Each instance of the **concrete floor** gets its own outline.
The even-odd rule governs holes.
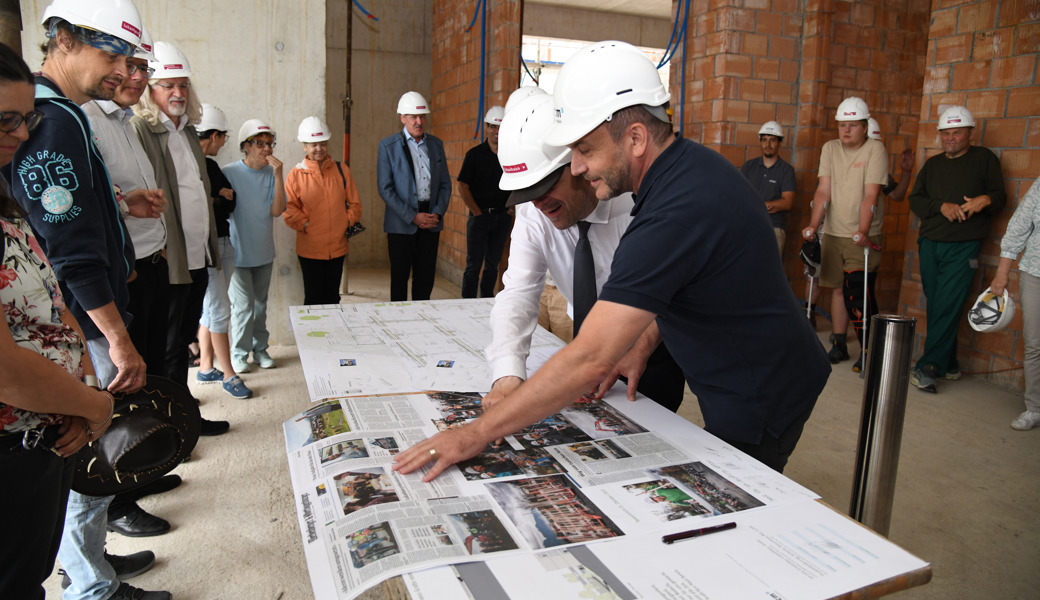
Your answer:
[[[1034,561],[1040,554],[1040,520],[1034,511],[1040,492],[1040,429],[1025,433],[1012,430],[1008,423],[1023,410],[1020,395],[968,377],[958,382],[940,382],[940,394],[927,394],[911,388],[909,392],[890,539],[933,565],[934,576],[930,584],[892,596],[907,599],[1028,599],[1040,597],[1040,571]],[[177,600],[298,600],[312,597],[291,493],[281,423],[309,405],[295,347],[273,347],[270,352],[280,365],[274,370],[248,372],[243,378],[257,395],[245,401],[231,399],[217,386],[193,386],[206,418],[231,420],[232,430],[222,437],[201,439],[190,462],[176,469],[186,482],[177,490],[141,501],[144,508],[173,522],[173,530],[162,537],[132,539],[110,534],[108,550],[121,555],[150,548],[159,556],[155,569],[129,582],[145,589],[169,589]],[[785,474],[820,494],[825,501],[841,512],[849,508],[862,396],[862,382],[846,362],[836,367]],[[388,300],[388,272],[384,270],[352,270],[348,303]],[[458,297],[458,288],[439,279],[434,299]],[[702,425],[695,400],[686,400],[679,414]],[[45,585],[49,598],[60,598],[59,578],[53,575]],[[385,597],[378,588],[364,596],[373,600]]]

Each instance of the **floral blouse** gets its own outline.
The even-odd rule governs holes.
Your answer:
[[[0,301],[7,324],[16,343],[21,347],[30,349],[52,360],[78,379],[82,377],[81,359],[84,349],[80,336],[70,327],[60,321],[60,314],[66,310],[56,277],[36,238],[25,221],[20,219],[11,221],[0,219],[3,235],[0,251]],[[13,433],[61,422],[61,416],[30,411],[0,403],[0,429],[5,433]]]

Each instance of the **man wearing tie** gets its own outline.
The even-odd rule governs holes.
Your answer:
[[[525,364],[538,317],[539,303],[547,268],[568,303],[576,334],[609,275],[613,254],[632,217],[633,198],[629,192],[600,203],[588,181],[570,173],[571,152],[568,148],[543,146],[540,139],[554,125],[552,97],[543,94],[525,99],[504,116],[499,133],[499,157],[503,170],[500,188],[513,191],[506,206],[516,206],[516,220],[511,237],[509,264],[503,278],[504,290],[498,294],[491,315],[493,339],[486,351],[495,382],[484,403],[490,405],[517,387],[527,376]],[[684,375],[662,344],[651,358],[642,377],[632,372],[628,395],[633,400],[636,389],[673,412],[679,408],[684,392]],[[616,375],[604,381],[598,390],[602,395],[616,379]]]

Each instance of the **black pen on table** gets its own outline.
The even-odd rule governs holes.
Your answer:
[[[662,536],[662,542],[667,544],[686,539],[697,537],[728,530],[736,527],[736,522],[732,522],[713,526],[672,534]]]

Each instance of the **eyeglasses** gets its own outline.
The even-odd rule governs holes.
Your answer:
[[[162,83],[153,84],[168,91],[175,88],[181,91],[186,92],[190,90],[191,86],[190,82],[187,82],[178,84]]]
[[[139,71],[143,72],[147,77],[151,77],[155,70],[156,69],[145,66],[138,65],[130,62],[127,63],[128,74],[133,75]]]
[[[252,140],[246,143],[252,143],[256,147],[261,149],[269,147],[273,150],[276,146],[278,142],[268,142]]]
[[[35,110],[24,115],[17,112],[0,112],[0,131],[7,133],[11,133],[18,129],[20,125],[24,122],[28,131],[31,131],[37,127],[42,119],[43,113]]]

